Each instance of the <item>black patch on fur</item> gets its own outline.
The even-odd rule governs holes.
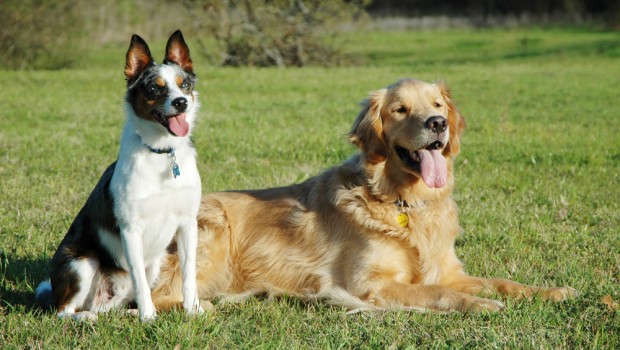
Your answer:
[[[115,235],[120,235],[120,230],[113,212],[114,201],[110,189],[110,183],[116,164],[115,162],[106,169],[99,182],[76,217],[52,259],[51,280],[54,301],[54,305],[58,308],[62,308],[79,290],[79,276],[71,267],[72,262],[82,260],[86,258],[94,259],[99,262],[99,269],[101,273],[122,270],[114,260],[109,252],[104,248],[99,239],[98,230],[103,229]]]

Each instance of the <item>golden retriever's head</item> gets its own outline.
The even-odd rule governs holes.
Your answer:
[[[460,149],[460,135],[464,125],[464,120],[452,102],[448,88],[442,82],[433,84],[409,79],[404,79],[384,89],[374,91],[362,104],[362,109],[350,132],[350,141],[360,148],[367,161],[377,163],[385,161],[405,174],[420,178],[430,187],[441,187],[447,182],[447,159],[458,154]]]

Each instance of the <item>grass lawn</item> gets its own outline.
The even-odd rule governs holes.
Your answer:
[[[288,298],[270,301],[254,298],[243,304],[220,306],[210,316],[190,318],[179,312],[163,313],[151,324],[141,324],[137,319],[116,314],[102,315],[96,324],[78,324],[39,309],[34,301],[34,287],[48,275],[50,257],[107,165],[116,159],[123,120],[124,66],[125,43],[86,55],[75,69],[59,71],[0,71],[0,308],[0,348],[175,348],[371,348],[620,348],[620,112],[620,33],[571,29],[490,29],[407,32],[361,32],[347,35],[346,45],[363,63],[353,67],[286,69],[223,68],[208,66],[200,56],[194,57],[202,108],[194,139],[198,152],[204,191],[268,187],[298,182],[346,159],[354,150],[344,137],[358,112],[358,103],[369,91],[381,88],[402,77],[447,81],[468,125],[462,140],[462,152],[456,162],[457,199],[465,232],[457,242],[457,252],[472,275],[508,278],[525,283],[547,286],[571,286],[583,292],[578,299],[560,304],[507,300],[507,311],[495,314],[420,314],[400,312],[348,315],[340,308]],[[158,60],[163,53],[163,43],[150,45]]]

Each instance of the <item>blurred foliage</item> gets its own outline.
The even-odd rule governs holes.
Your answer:
[[[79,0],[54,1],[20,0],[3,0],[0,4],[0,52],[0,67],[12,69],[34,68],[53,69],[65,68],[71,66],[73,60],[72,56],[67,54],[71,48],[71,33],[73,29],[81,26],[81,19],[76,10]]]
[[[41,0],[2,0],[0,7],[0,69],[55,69],[70,68],[81,54],[94,45],[126,41],[132,33],[138,33],[149,41],[161,39],[177,28],[197,38],[204,54],[215,64],[238,66],[273,66],[337,65],[349,62],[349,58],[334,45],[337,33],[351,24],[367,18],[364,7],[370,0],[333,0],[329,1],[307,0],[250,0],[246,1],[224,0],[186,0],[182,3],[163,0],[67,0],[63,1]],[[214,39],[215,48],[206,49]]]
[[[91,0],[0,0],[0,65],[0,69],[57,69],[70,68],[89,50],[111,43],[129,43],[130,34],[138,33],[150,41],[154,38],[163,38],[182,26],[187,26],[187,12],[183,6],[173,1],[159,0],[109,0],[105,1]]]
[[[216,56],[205,48],[204,39],[199,39],[204,52],[213,62],[231,66],[295,66],[318,65],[329,66],[347,63],[350,59],[334,45],[330,45],[329,40],[334,38],[338,32],[355,22],[362,21],[367,18],[364,8],[370,1],[360,0],[347,1],[339,0],[325,1],[307,0],[185,0],[184,4],[194,16],[197,30],[200,38],[210,37],[216,40]]]
[[[126,43],[132,33],[138,33],[149,41],[163,41],[175,29],[181,28],[189,39],[197,43],[196,52],[207,57],[212,64],[236,66],[274,66],[341,65],[355,62],[356,58],[342,51],[344,37],[340,33],[359,29],[359,24],[369,21],[366,9],[373,15],[402,16],[424,16],[441,15],[469,17],[474,25],[502,24],[502,16],[530,14],[534,19],[559,15],[565,16],[570,24],[585,20],[620,29],[620,2],[616,0],[543,0],[538,1],[492,0],[373,0],[185,0],[181,2],[166,0],[0,0],[0,69],[57,69],[70,68],[83,60],[84,54],[95,55],[102,45]],[[501,20],[492,22],[483,19],[499,15]]]
[[[620,28],[620,1],[616,0],[489,0],[443,0],[439,2],[435,0],[375,0],[368,8],[369,12],[383,16],[433,16],[437,15],[471,17],[483,20],[488,17],[497,16],[530,16],[536,19],[542,19],[549,18],[557,20],[565,20],[571,22],[595,18],[606,23],[610,27]]]

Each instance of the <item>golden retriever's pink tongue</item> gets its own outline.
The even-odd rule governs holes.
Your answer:
[[[189,131],[189,124],[186,120],[186,116],[185,112],[180,114],[169,118],[169,127],[172,132],[177,136],[181,136],[182,137],[187,135]]]
[[[423,149],[418,151],[418,154],[420,158],[420,163],[422,179],[429,188],[440,188],[444,186],[447,180],[447,165],[446,160],[439,150],[429,150]]]

